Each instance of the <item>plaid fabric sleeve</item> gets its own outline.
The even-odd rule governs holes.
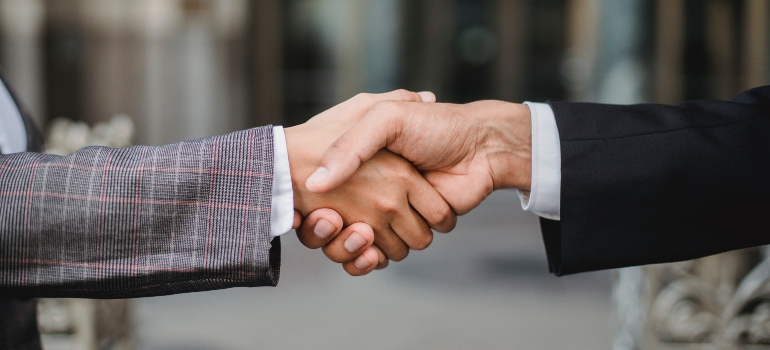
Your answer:
[[[157,147],[139,146],[120,149],[88,147],[66,157],[33,153],[20,153],[0,156],[0,296],[118,298],[151,296],[243,286],[273,286],[278,282],[280,259],[280,240],[270,238],[270,216],[273,156],[272,128],[268,126],[229,134]]]

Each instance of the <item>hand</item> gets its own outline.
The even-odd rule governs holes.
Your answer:
[[[456,219],[455,215],[441,197],[408,162],[386,151],[381,152],[361,167],[348,183],[321,196],[308,191],[304,185],[308,176],[318,165],[325,149],[379,101],[390,100],[423,101],[422,97],[418,94],[400,90],[384,94],[361,94],[316,116],[306,123],[292,128],[285,129],[295,198],[295,207],[304,215],[317,208],[332,208],[343,214],[343,224],[348,225],[355,222],[364,222],[370,225],[375,233],[374,243],[392,260],[401,260],[407,255],[409,249],[424,249],[432,240],[431,226],[442,233],[453,229]],[[338,261],[333,249],[324,250],[332,260]],[[307,238],[300,235],[300,240],[311,248],[314,244],[309,244]],[[426,97],[433,98],[432,93]]]
[[[358,276],[365,275],[375,269],[386,268],[389,262],[384,253],[374,243],[374,233],[371,227],[364,223],[356,223],[349,226],[340,234],[343,228],[343,219],[336,211],[326,208],[321,208],[310,213],[304,220],[301,214],[295,210],[294,221],[292,228],[296,230],[299,240],[306,246],[312,249],[322,248],[323,252],[333,261],[342,263],[344,270],[352,276]],[[351,252],[347,248],[360,245],[363,240],[364,244],[360,249]]]
[[[457,214],[462,215],[474,208],[494,190],[506,188],[530,189],[531,178],[531,127],[529,107],[523,105],[499,101],[480,101],[463,105],[449,104],[432,104],[386,101],[378,103],[342,136],[331,145],[321,161],[321,165],[306,183],[307,189],[315,193],[325,193],[331,191],[347,181],[350,176],[370,158],[384,148],[402,156],[413,163],[451,206]]]

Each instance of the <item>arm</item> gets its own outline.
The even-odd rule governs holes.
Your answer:
[[[287,231],[291,224],[291,201],[307,216],[310,228],[324,219],[334,223],[332,230],[311,238],[300,236],[305,245],[324,248],[324,252],[355,276],[386,265],[385,252],[393,259],[402,260],[408,248],[419,249],[429,245],[432,236],[428,225],[418,213],[429,207],[433,226],[452,226],[455,218],[441,198],[408,163],[393,156],[382,156],[358,176],[358,185],[345,187],[335,194],[324,196],[310,195],[301,187],[292,189],[288,163],[292,163],[291,177],[307,176],[308,169],[318,163],[318,145],[338,133],[326,123],[328,115],[343,116],[364,113],[375,101],[389,99],[420,99],[418,94],[399,91],[377,95],[360,95],[317,116],[306,128],[295,127],[286,142],[274,143],[273,134],[282,139],[283,131],[266,127],[221,136],[158,147],[143,146],[120,149],[89,147],[66,157],[28,153],[0,156],[0,219],[0,273],[6,283],[0,283],[0,295],[110,298],[148,296],[242,286],[274,285],[278,278],[280,240],[271,238]],[[343,217],[323,207],[338,208],[349,226],[341,232]],[[282,214],[271,217],[272,208],[282,208]],[[272,195],[290,198],[281,203]],[[383,248],[370,247],[376,239]],[[359,222],[371,222],[378,237],[370,226]],[[280,172],[273,177],[274,164]],[[417,199],[406,197],[411,192]]]
[[[278,278],[280,242],[270,238],[270,215],[273,155],[272,130],[268,126],[221,136],[157,147],[142,146],[119,149],[89,147],[67,157],[29,153],[22,153],[0,156],[1,255],[0,260],[2,279],[0,293],[11,296],[120,298],[158,295],[241,286],[276,285]]]
[[[770,141],[770,87],[750,90],[730,102],[696,101],[674,106],[650,105],[620,106],[573,103],[551,103],[560,139],[561,165],[560,205],[549,212],[562,221],[541,219],[551,270],[559,275],[602,269],[689,259],[731,250],[770,243],[762,218],[770,211]],[[307,184],[311,191],[322,193],[342,184],[366,159],[383,147],[400,154],[415,164],[459,214],[476,207],[493,190],[511,188],[527,191],[537,181],[531,180],[538,155],[532,129],[537,120],[530,118],[530,110],[525,106],[499,101],[480,101],[464,105],[381,102],[330,147],[321,163],[321,170],[329,174],[324,182]]]
[[[683,260],[770,243],[770,235],[762,219],[770,210],[770,87],[762,87],[745,92],[732,101],[692,101],[675,106],[653,105],[618,106],[576,103],[552,103],[561,142],[561,222],[542,219],[542,228],[552,270],[559,275],[600,269]]]

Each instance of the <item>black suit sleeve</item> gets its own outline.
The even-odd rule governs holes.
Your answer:
[[[770,243],[770,85],[745,92],[731,101],[693,101],[674,106],[648,104],[623,106],[581,103],[552,102],[560,139],[562,167],[561,194],[561,221],[540,220],[551,272],[560,275],[610,268],[685,260]]]

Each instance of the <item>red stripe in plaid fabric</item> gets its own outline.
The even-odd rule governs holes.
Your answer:
[[[274,175],[248,171],[233,171],[218,169],[204,169],[180,167],[151,167],[142,169],[145,171],[191,173],[213,174],[220,175],[255,176],[260,177],[271,177]],[[52,163],[50,164],[43,164],[39,166],[42,168],[55,168],[57,167],[70,168],[87,171],[136,171],[140,168],[130,167],[111,166],[95,167],[61,163]],[[18,170],[31,169],[39,164],[26,164],[22,165],[0,165],[0,170]]]
[[[102,177],[101,192],[99,200],[100,206],[98,215],[99,221],[97,237],[97,261],[99,261],[96,274],[97,278],[101,278],[102,263],[101,265],[102,257],[101,258],[102,243],[104,214],[104,207],[106,203],[105,198],[106,182],[107,178],[106,171],[102,171]],[[105,161],[105,167],[109,167],[109,162],[113,152],[115,151],[112,148],[107,154]]]
[[[25,220],[24,227],[23,252],[23,259],[28,259],[29,243],[29,219],[31,208],[32,196],[28,196],[25,206],[25,212],[24,216]],[[41,154],[35,159],[29,181],[28,188],[33,188],[34,181],[37,169],[37,165],[39,160],[46,156]],[[27,265],[24,264],[22,281],[22,285],[26,285],[27,275]]]
[[[207,225],[207,230],[205,250],[205,257],[203,266],[208,267],[210,247],[211,243],[210,240],[211,238],[214,207],[209,207],[209,215]],[[214,138],[212,154],[212,168],[216,168],[217,155],[217,151],[219,140],[219,136]],[[209,202],[213,201],[214,192],[215,188],[215,174],[211,174],[211,183],[209,197]]]
[[[129,198],[103,197],[72,195],[54,193],[27,191],[9,191],[5,192],[0,192],[0,196],[31,196],[52,197],[70,199],[76,199],[90,201],[98,201],[122,203],[140,203],[147,204],[170,205],[195,205],[228,209],[243,210],[271,211],[271,208],[230,204],[222,203],[210,203],[206,202],[159,200],[144,199],[140,200]]]

